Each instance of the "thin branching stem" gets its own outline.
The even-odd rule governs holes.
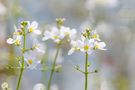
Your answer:
[[[22,59],[22,64],[20,73],[17,85],[16,90],[19,90],[21,81],[23,74],[25,61],[24,63],[24,56],[23,54]],[[23,40],[24,44],[23,42],[23,48],[22,53],[24,54],[24,52],[23,51],[25,51],[26,47],[26,32],[24,28],[23,31],[24,29]]]
[[[57,47],[56,55],[55,56],[52,66],[51,72],[48,84],[47,90],[50,90],[50,88],[53,76],[56,63],[59,52],[60,48],[60,44],[58,44]]]
[[[88,70],[88,53],[86,52],[85,65],[85,89],[83,90],[88,90],[88,73],[89,75]]]

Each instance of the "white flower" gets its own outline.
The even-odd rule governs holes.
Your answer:
[[[22,36],[20,36],[16,35],[18,36],[14,35],[13,38],[11,38],[7,39],[7,43],[10,44],[14,44],[18,46],[22,45],[21,44]]]
[[[10,44],[14,44],[18,46],[22,45],[21,44],[22,38],[22,33],[21,29],[17,29],[17,28],[18,27],[14,26],[15,31],[13,35],[13,38],[11,38],[7,39],[7,43]]]
[[[3,82],[1,86],[3,90],[10,88],[9,87],[7,82],[4,82],[4,84]]]
[[[30,52],[25,52],[24,55],[24,59],[26,62],[28,66],[28,68],[33,69],[35,69],[38,64],[40,64],[41,61],[37,58],[35,53],[33,52],[35,51],[28,51]]]
[[[102,50],[106,50],[105,47],[106,45],[103,41],[102,43],[99,37],[99,36],[96,31],[92,31],[92,29],[88,28],[87,29],[86,28],[84,32],[83,30],[81,37],[81,40],[72,41],[74,40],[71,41],[71,47],[73,47],[69,50],[68,55],[70,55],[76,51],[79,51],[84,52],[90,54],[95,50],[98,49]]]
[[[96,30],[94,30],[90,33],[92,34],[90,35],[92,39],[94,39],[98,41],[101,41],[98,34],[97,34]]]
[[[41,53],[44,54],[45,52],[44,47],[43,49],[43,45],[39,44],[35,45],[36,47],[35,48],[37,51],[38,52],[41,54]]]
[[[64,38],[64,34],[60,31],[62,30],[60,30],[56,27],[52,27],[52,30],[50,31],[45,31],[44,33],[44,37],[41,39],[44,41],[50,39],[52,39],[54,42],[59,43],[60,43],[60,41]]]
[[[44,37],[41,39],[44,41],[50,39],[52,39],[54,42],[59,43],[60,43],[66,36],[68,41],[73,40],[76,36],[76,30],[74,29],[69,30],[71,29],[68,27],[61,26],[59,30],[58,28],[54,26],[54,28],[53,26],[51,31],[45,31],[44,33]]]
[[[33,90],[46,90],[46,88],[44,84],[40,83],[36,84],[33,88]]]
[[[78,43],[80,51],[84,52],[88,52],[86,53],[91,54],[93,50],[94,44],[94,39],[89,39],[91,40],[87,39],[83,40],[85,41],[79,40],[78,39]]]
[[[28,32],[31,33],[33,32],[34,33],[39,35],[40,33],[41,35],[41,31],[37,29],[38,27],[38,23],[35,21],[34,21],[30,24],[29,20],[27,23],[28,23]]]
[[[107,50],[105,49],[106,45],[104,42],[95,42],[94,45],[94,49]]]
[[[76,33],[77,33],[75,29],[71,29],[68,27],[61,26],[60,31],[61,29],[61,31],[64,35],[65,36],[66,36],[70,39],[68,40],[72,40],[76,38]]]
[[[39,43],[37,39],[35,39],[34,38],[33,43],[32,49],[38,53],[42,54],[41,55],[45,53],[45,46],[42,45],[44,44]]]
[[[71,43],[71,47],[73,47],[69,50],[68,55],[70,55],[76,51],[80,50],[79,49],[78,42],[77,41],[73,41],[72,39]]]

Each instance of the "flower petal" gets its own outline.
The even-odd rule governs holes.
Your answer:
[[[15,40],[11,38],[9,38],[8,40],[7,38],[7,43],[10,44],[16,43],[15,42]]]

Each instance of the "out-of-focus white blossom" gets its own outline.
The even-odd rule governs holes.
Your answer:
[[[50,31],[45,31],[44,33],[44,37],[41,39],[44,41],[50,39],[52,39],[54,42],[59,43],[64,37],[64,35],[61,30],[60,30],[56,27],[52,27],[52,30]]]
[[[76,51],[80,50],[79,47],[78,42],[77,41],[73,41],[72,39],[71,43],[71,47],[73,47],[69,50],[68,55],[70,55]]]
[[[118,0],[87,0],[85,6],[86,4],[86,8],[90,10],[91,10],[97,7],[102,6],[100,7],[104,7],[107,8],[105,7],[113,8],[117,6],[118,6],[119,3]]]
[[[56,26],[53,26],[51,29],[51,31],[47,30],[44,32],[44,37],[41,39],[44,41],[50,39],[52,39],[55,43],[59,43],[65,38],[68,40],[66,41],[70,41],[74,39],[75,39],[76,35],[76,30],[75,29],[71,29],[68,27],[66,27],[62,25],[63,23],[63,21],[59,22],[61,21],[57,22],[58,24],[57,28]]]
[[[9,87],[9,86],[7,82],[5,82],[1,84],[1,86],[2,90],[11,90]]]
[[[65,34],[63,35],[66,36],[70,39],[68,40],[74,40],[76,37],[76,33],[77,33],[75,29],[71,29],[68,27],[66,27],[62,26],[61,28],[61,32]]]
[[[94,44],[94,49],[107,50],[105,49],[106,45],[104,42],[97,42],[97,40]]]
[[[34,39],[33,42],[33,46],[32,47],[33,51],[37,51],[36,52],[41,54],[42,56],[45,52],[45,45],[41,44],[37,39]]]
[[[38,29],[38,23],[35,21],[34,21],[30,23],[30,21],[26,22],[28,23],[28,32],[30,33],[34,33],[39,35],[40,33],[41,35],[41,31],[39,30]]]
[[[16,44],[14,45],[20,46],[21,44],[22,36],[17,36],[19,35],[15,36],[12,38],[7,39],[7,43],[10,44]]]
[[[40,83],[36,84],[33,88],[33,90],[46,90],[46,88],[44,84]]]
[[[27,52],[25,52],[24,55],[24,59],[28,66],[28,68],[33,69],[35,69],[38,64],[40,64],[41,60],[40,60],[36,57],[35,53],[34,53],[31,51]]]
[[[18,46],[20,46],[22,42],[22,30],[21,29],[17,29],[17,28],[18,27],[14,26],[15,31],[13,35],[13,38],[11,38],[7,39],[7,43],[10,44],[14,44]]]
[[[91,33],[91,38],[98,41],[101,41],[98,34],[97,34],[96,30],[93,30]]]

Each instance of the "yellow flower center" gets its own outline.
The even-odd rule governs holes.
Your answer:
[[[20,40],[16,40],[15,45],[20,46],[18,45],[22,45],[21,44]]]
[[[29,59],[28,62],[29,64],[33,64],[33,60],[31,59]]]
[[[58,36],[54,36],[54,39],[58,39]]]
[[[29,33],[33,32],[34,30],[31,26],[29,29]]]
[[[97,39],[100,37],[96,34],[95,34],[91,37]]]
[[[84,48],[84,50],[87,50],[85,51],[89,50],[90,47],[87,45],[85,45]]]
[[[98,49],[100,46],[99,45],[95,45],[94,49]]]

